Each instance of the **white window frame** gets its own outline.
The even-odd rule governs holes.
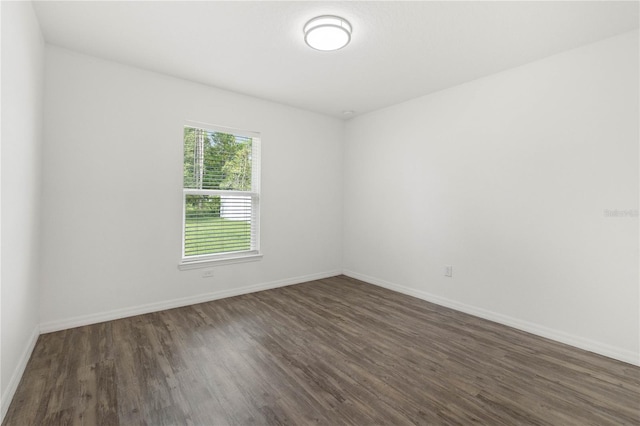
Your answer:
[[[215,266],[227,264],[260,260],[262,256],[260,249],[260,198],[261,140],[260,133],[256,132],[192,121],[185,121],[183,127],[192,127],[204,129],[208,131],[230,134],[252,138],[252,191],[192,189],[184,188],[184,181],[182,185],[182,215],[181,220],[182,224],[181,259],[178,265],[179,270],[185,270]],[[249,196],[252,200],[251,225],[253,230],[251,239],[252,245],[250,250],[190,256],[185,256],[186,208],[186,195],[231,196]],[[184,129],[181,134],[182,140],[182,155],[184,155]]]

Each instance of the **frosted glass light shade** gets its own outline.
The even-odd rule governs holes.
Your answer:
[[[304,27],[305,41],[307,45],[317,50],[326,51],[338,50],[344,47],[350,42],[352,29],[350,23],[344,19],[339,17],[326,15],[317,17],[308,21]]]

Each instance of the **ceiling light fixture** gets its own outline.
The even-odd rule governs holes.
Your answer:
[[[344,47],[350,42],[352,29],[350,23],[341,17],[328,15],[324,15],[312,19],[306,23],[304,27],[305,41],[307,45],[317,50],[326,51],[338,50]]]

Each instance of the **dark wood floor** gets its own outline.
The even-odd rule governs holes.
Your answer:
[[[640,425],[640,368],[635,367],[344,277],[334,278],[42,335],[38,341],[3,425],[188,425],[347,424],[508,425]]]

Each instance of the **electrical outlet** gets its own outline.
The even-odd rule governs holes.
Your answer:
[[[444,275],[447,277],[452,277],[452,265],[445,265],[444,271]]]
[[[202,272],[202,278],[210,278],[214,276],[214,271],[212,270],[206,270]]]

